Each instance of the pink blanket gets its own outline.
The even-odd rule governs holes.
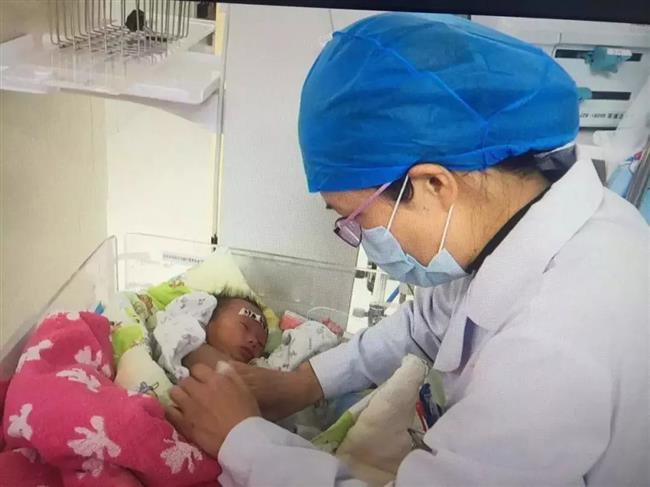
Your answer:
[[[105,318],[92,313],[59,313],[47,318],[30,338],[13,377],[7,388],[2,409],[2,391],[0,386],[0,410],[2,414],[2,428],[0,436],[0,486],[131,486],[177,486],[218,485],[216,480],[220,472],[218,464],[194,445],[185,441],[165,419],[163,409],[156,399],[127,391],[113,383],[112,352],[109,337],[109,323]]]

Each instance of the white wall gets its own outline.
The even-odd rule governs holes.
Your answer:
[[[198,125],[159,109],[128,102],[108,99],[105,103],[106,150],[108,169],[108,233],[118,235],[130,232],[139,232],[209,242],[215,218],[214,206],[215,136]]]
[[[87,256],[106,236],[106,164],[104,142],[104,122],[103,101],[80,95],[55,95],[47,96],[0,92],[0,179],[1,183],[0,322],[0,344],[4,343],[20,323],[36,314]]]
[[[381,11],[361,10],[351,10],[331,9],[332,17],[332,23],[335,30],[341,30],[353,23],[369,16],[381,13]]]
[[[104,142],[104,101],[79,95],[63,95],[45,96],[0,92],[0,347],[23,321],[34,316],[85,258],[106,237],[106,164]],[[47,12],[42,2],[18,0],[1,0],[0,5],[0,41],[6,41],[27,33],[43,32],[47,27]]]
[[[226,64],[226,84],[224,114],[224,137],[219,237],[221,242],[228,245],[352,266],[356,261],[356,252],[340,243],[332,234],[335,215],[324,208],[324,203],[320,196],[308,194],[298,143],[297,122],[300,92],[306,74],[321,49],[320,41],[332,30],[328,10],[261,6],[231,5]]]

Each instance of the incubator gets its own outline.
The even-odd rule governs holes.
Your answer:
[[[119,291],[139,291],[181,275],[190,268],[202,262],[217,249],[215,245],[143,234],[128,234],[124,236],[123,252],[118,252],[118,239],[113,236],[101,243],[66,281],[46,305],[31,318],[21,325],[0,351],[0,381],[12,375],[27,338],[39,322],[47,315],[57,311],[72,310],[103,311]],[[318,321],[330,320],[345,329],[354,318],[350,312],[350,298],[356,274],[360,271],[365,275],[374,275],[374,270],[349,268],[331,264],[240,249],[229,249],[246,281],[263,302],[279,315],[288,310]]]

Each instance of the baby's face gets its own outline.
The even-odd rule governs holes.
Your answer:
[[[257,307],[245,300],[233,298],[220,303],[215,314],[208,325],[207,332],[207,343],[213,347],[229,356],[236,361],[247,362],[262,355],[267,339],[267,333],[263,326],[253,318],[241,313],[243,307],[258,315],[263,314]]]

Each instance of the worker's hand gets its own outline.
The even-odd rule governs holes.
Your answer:
[[[229,362],[253,393],[257,400],[264,417],[272,421],[279,420],[299,411],[319,401],[324,396],[319,382],[309,363],[304,363],[295,372],[284,372],[257,367],[237,362]]]
[[[195,365],[191,371],[191,375],[170,390],[170,396],[175,405],[167,409],[167,417],[183,436],[193,441],[212,457],[217,458],[219,450],[229,432],[241,422],[247,418],[261,415],[257,403],[251,392],[233,368],[226,362],[218,362],[216,370],[202,364]]]

